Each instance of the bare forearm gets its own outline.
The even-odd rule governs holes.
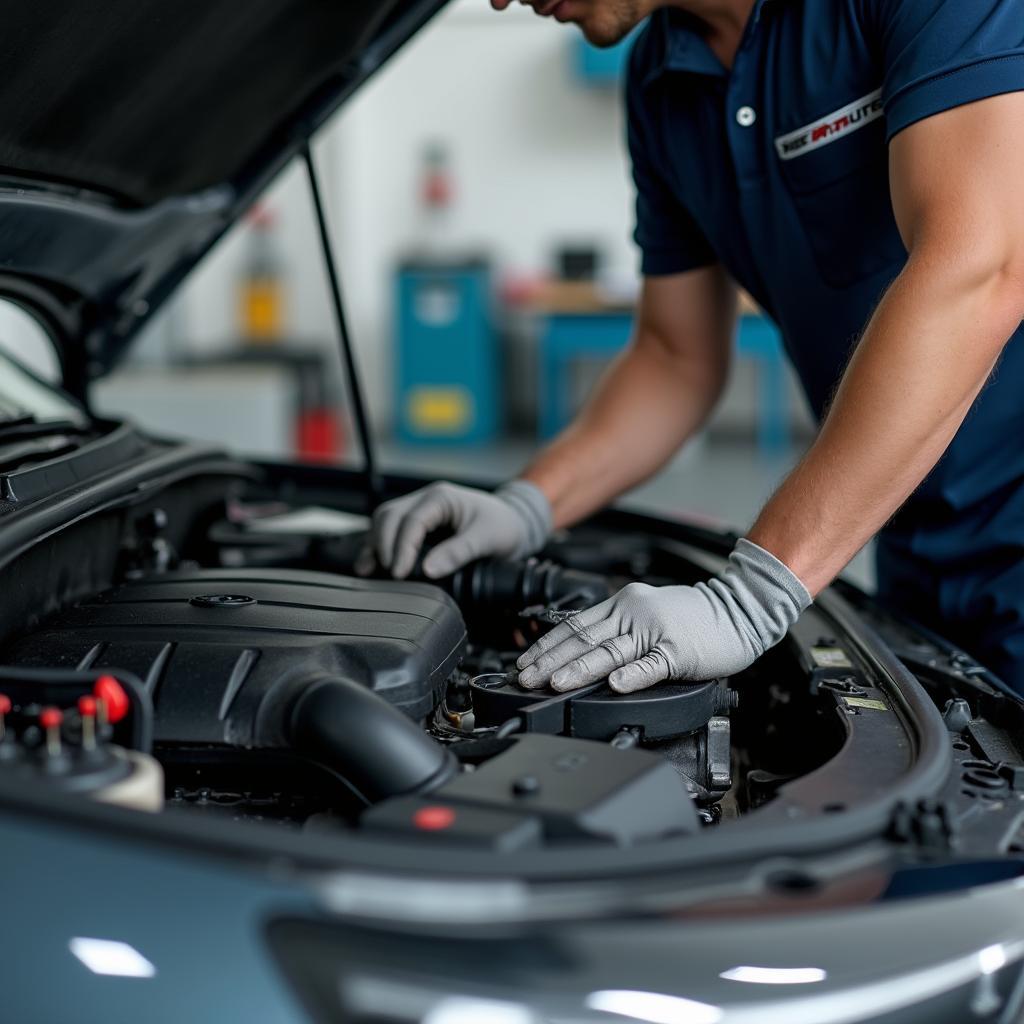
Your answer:
[[[618,358],[577,420],[535,460],[523,475],[542,489],[552,503],[555,525],[560,528],[582,519],[658,471],[707,418],[721,390],[722,370],[703,358],[682,359],[650,346],[634,346]]]
[[[981,277],[941,266],[941,258],[912,260],[879,307],[846,373],[830,413],[814,447],[765,508],[749,536],[788,565],[813,593],[821,591],[901,506],[933,468],[956,433],[1022,316],[1019,284],[998,271]]]

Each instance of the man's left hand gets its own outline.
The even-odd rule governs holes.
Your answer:
[[[638,583],[630,584],[612,598],[565,621],[531,647],[518,661],[520,686],[536,690],[548,684],[559,693],[574,690],[607,677],[612,689],[623,694],[638,691],[668,680],[695,682],[739,673],[782,639],[812,598],[800,580],[773,555],[747,540],[739,541],[723,574],[697,586],[653,587]]]

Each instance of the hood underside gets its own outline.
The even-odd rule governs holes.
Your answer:
[[[0,126],[0,167],[3,173],[93,189],[132,206],[147,206],[173,196],[197,192],[234,180],[279,135],[318,92],[351,76],[351,65],[395,4],[370,0],[185,0],[102,0],[50,0],[41,4],[16,5],[5,11],[0,57],[5,69]]]
[[[0,48],[5,74],[0,90],[0,241],[4,291],[43,312],[64,344],[66,378],[96,376],[110,367],[141,323],[341,102],[430,17],[445,0],[175,0],[45,0],[34,4],[7,5]],[[81,348],[88,332],[89,358],[68,348]]]

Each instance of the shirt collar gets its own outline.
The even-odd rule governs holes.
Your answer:
[[[698,19],[676,8],[666,7],[656,11],[651,17],[662,40],[662,50],[659,58],[644,77],[642,84],[646,87],[667,72],[680,72],[726,79],[729,73],[707,44],[699,30]],[[783,0],[756,0],[751,16],[751,24],[746,31],[756,28],[766,4],[783,2]]]

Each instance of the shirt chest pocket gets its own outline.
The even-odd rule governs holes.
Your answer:
[[[807,236],[824,281],[834,288],[845,288],[888,267],[898,268],[907,257],[892,211],[884,120],[870,97],[852,110],[841,111],[776,140],[776,158],[798,220]]]

